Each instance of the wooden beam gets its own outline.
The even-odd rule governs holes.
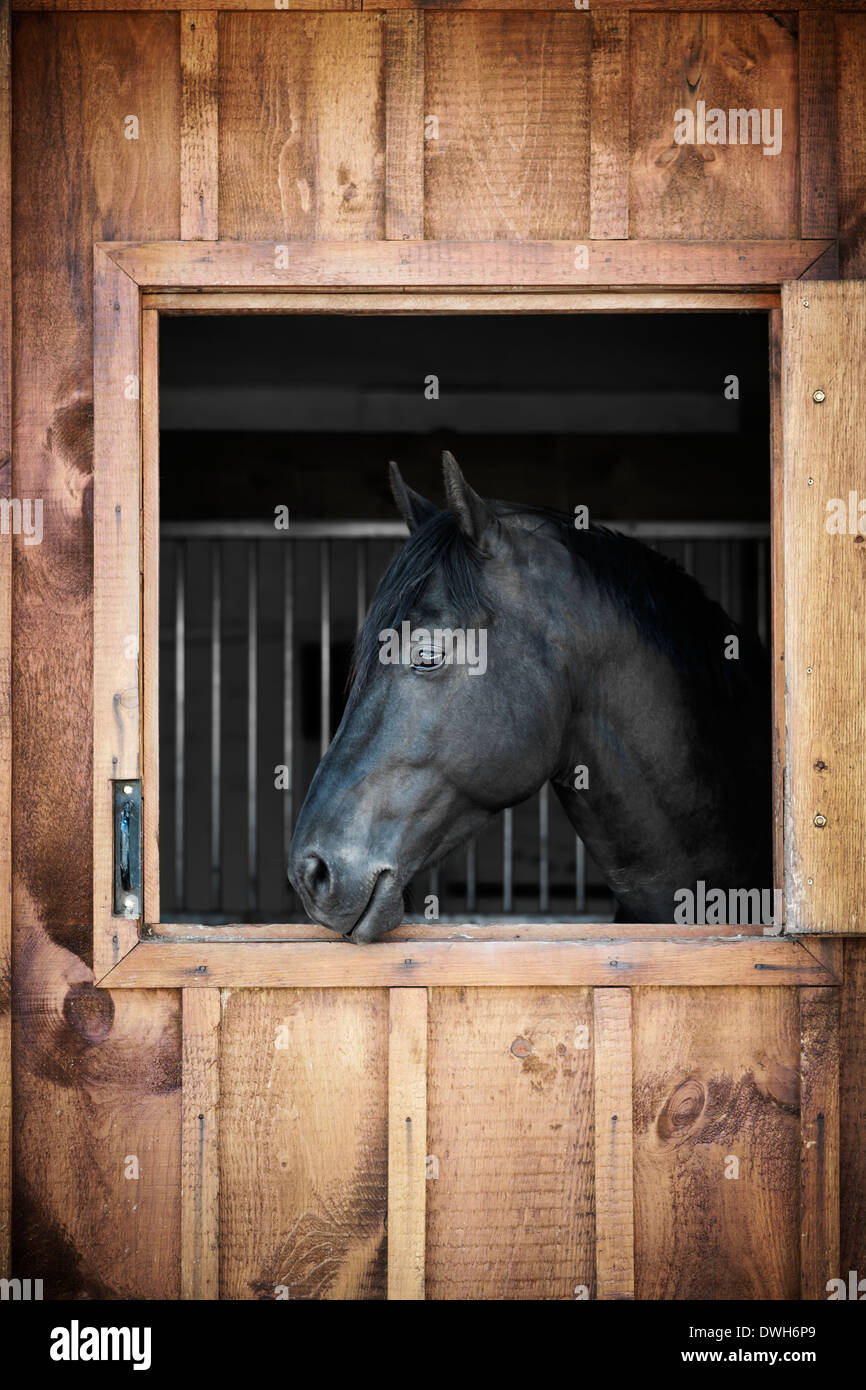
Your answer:
[[[717,291],[589,290],[548,292],[541,290],[505,293],[488,290],[464,291],[407,292],[400,287],[382,292],[318,291],[156,291],[142,294],[142,309],[158,309],[160,313],[231,314],[335,314],[422,313],[475,314],[633,313],[680,312],[708,313],[737,311],[764,312],[779,308],[780,298],[778,291]]]
[[[150,12],[170,9],[170,0],[14,0],[13,11],[109,11]],[[293,4],[293,9],[310,10],[371,11],[420,10],[444,8],[438,1],[434,4],[429,0],[303,0],[303,4]],[[556,11],[574,12],[574,0],[459,0],[458,4],[448,5],[448,10],[465,11],[547,12]],[[683,10],[683,0],[592,0],[592,10],[665,12]],[[695,12],[766,12],[766,0],[689,0],[688,10]],[[862,7],[862,0],[790,0],[785,9],[795,12],[805,10],[828,12],[856,11]],[[274,0],[221,0],[220,9],[224,11],[274,11]],[[214,0],[185,0],[184,11],[209,10]]]
[[[469,986],[504,985],[748,985],[752,986],[821,985],[833,977],[798,942],[783,938],[744,938],[735,940],[665,941],[432,942],[406,944],[388,941],[357,947],[345,942],[260,943],[252,950],[247,944],[141,943],[117,966],[98,981],[109,988],[191,987],[265,987],[318,988],[459,985]]]
[[[219,1039],[221,1013],[221,997],[218,989],[184,989],[182,993],[183,1063],[182,1090],[182,1213],[181,1298],[187,1300],[215,1300],[219,1298]]]
[[[844,1276],[840,1268],[839,1147],[839,990],[830,988],[805,988],[800,993],[801,1037],[801,1299],[826,1301],[828,1280]]]
[[[427,1025],[427,989],[421,988],[392,988],[389,993],[390,1014],[388,1068],[388,1200],[387,1212],[388,1300],[425,1300],[425,1278]]]
[[[11,1277],[11,1193],[12,1189],[11,964],[11,788],[12,784],[11,707],[11,635],[12,533],[0,536],[0,1277]],[[10,10],[8,0],[0,0],[0,499],[9,500],[12,495],[12,414],[11,381],[12,320],[11,281],[11,161]]]
[[[390,240],[421,239],[424,235],[424,14],[391,13],[385,16],[385,237]]]
[[[832,243],[815,240],[699,242],[639,241],[414,241],[290,242],[102,243],[102,249],[144,289],[340,287],[511,287],[652,286],[657,288],[774,285],[801,277]]]
[[[118,962],[137,941],[137,920],[113,915],[113,814],[112,779],[137,779],[141,776],[139,707],[140,597],[140,391],[141,375],[138,290],[133,280],[98,246],[94,248],[94,671],[93,797],[94,969],[97,978]]]
[[[592,17],[591,67],[590,198],[590,234],[593,239],[624,239],[628,237],[629,117],[629,19],[627,13],[598,13],[594,6]]]
[[[182,96],[180,166],[181,192],[181,238],[185,240],[215,240],[218,236],[218,114],[217,97],[218,75],[218,11],[194,11],[180,14],[180,45]]]
[[[596,1255],[596,1297],[600,1300],[628,1300],[634,1298],[634,1226],[631,990],[622,988],[603,988],[594,990],[594,1118]]]
[[[522,941],[535,945],[547,941],[603,940],[610,942],[624,939],[664,941],[679,938],[684,928],[657,924],[572,923],[524,923],[507,921],[494,924],[414,923],[402,925],[387,934],[387,942],[408,941]],[[244,924],[213,926],[157,923],[142,929],[142,939],[152,942],[182,941],[220,944],[239,942],[282,941],[339,943],[333,931],[325,927],[308,923],[294,924]],[[724,927],[701,925],[688,928],[690,942],[707,939],[739,939],[745,937],[766,938],[764,926]]]
[[[837,141],[835,23],[834,14],[807,12],[800,18],[798,42],[799,57],[800,163],[800,236],[805,237],[836,237],[838,228],[836,150]]]

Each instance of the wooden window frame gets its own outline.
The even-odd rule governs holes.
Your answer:
[[[816,240],[736,243],[590,242],[448,242],[254,243],[228,242],[102,243],[94,246],[94,974],[102,987],[303,987],[475,985],[834,985],[838,980],[832,953],[762,928],[693,927],[685,941],[677,925],[403,926],[372,947],[352,950],[325,928],[287,924],[211,928],[159,925],[157,812],[158,750],[158,322],[160,313],[386,313],[715,312],[741,309],[768,313],[772,356],[773,646],[782,648],[781,419],[778,363],[783,281],[823,278],[834,271],[834,242]],[[142,779],[144,888],[141,920],[112,915],[112,780]],[[774,856],[777,872],[784,865],[781,775],[774,777]],[[784,689],[779,674],[774,679],[774,728],[784,731]],[[785,761],[779,745],[773,754],[777,773]]]

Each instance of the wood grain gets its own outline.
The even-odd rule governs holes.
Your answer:
[[[221,1297],[230,1299],[373,1300],[386,1297],[385,1218],[387,1191],[387,1079],[383,1062],[388,1050],[388,997],[385,991],[355,990],[296,992],[260,989],[230,993],[225,1001],[221,1041]]]
[[[388,1115],[388,1266],[387,1287],[389,1300],[423,1300],[425,1295],[426,1142],[427,1068],[427,990],[423,988],[389,990]]]
[[[517,988],[487,991],[467,987],[435,990],[430,1008],[428,1136],[432,1175],[428,1185],[427,1295],[429,1299],[573,1299],[594,1294],[592,1000],[588,989],[533,990]]]
[[[181,1296],[184,1300],[213,1300],[219,1297],[219,1036],[221,1016],[220,992],[216,990],[184,990],[182,1009],[183,1035]]]
[[[113,15],[16,15],[14,24],[13,363],[16,399],[13,445],[18,493],[44,499],[43,543],[17,549],[14,582],[13,730],[16,752],[14,823],[15,1273],[45,1279],[45,1298],[176,1298],[180,1288],[180,1023],[178,995],[169,991],[113,996],[92,987],[92,727],[93,719],[92,326],[93,240],[178,237],[179,112],[178,21],[172,14]],[[139,140],[125,139],[126,116],[139,119]]]
[[[385,91],[386,113],[385,162],[385,237],[394,240],[423,238],[424,232],[424,18],[422,14],[389,13],[385,19]]]
[[[624,13],[600,13],[594,10],[592,17],[591,62],[590,206],[590,237],[594,239],[623,239],[628,237],[629,131],[629,16]]]
[[[143,888],[142,923],[160,921],[159,791],[159,752],[158,701],[159,688],[160,494],[159,456],[159,314],[154,310],[146,310],[141,313],[141,608],[142,649],[141,654],[142,865]]]
[[[841,992],[840,1055],[840,1173],[841,1248],[839,1276],[845,1278],[849,1270],[859,1270],[861,1279],[866,1268],[866,941],[862,939],[842,942],[845,959],[845,979]]]
[[[784,829],[784,792],[786,772],[784,553],[784,479],[782,369],[782,317],[779,308],[773,308],[768,315],[771,520],[770,556],[772,723],[773,884],[783,892],[781,919],[785,921],[784,898],[785,862]]]
[[[630,235],[634,237],[698,238],[795,237],[799,223],[797,68],[797,39],[783,16],[634,14],[630,26],[631,122]],[[776,156],[765,156],[759,144],[677,145],[674,140],[676,110],[694,110],[701,99],[708,109],[782,109],[782,149]]]
[[[863,631],[866,620],[866,543],[862,534],[832,534],[827,529],[833,498],[849,503],[849,493],[860,490],[859,444],[864,410],[862,381],[846,364],[860,359],[866,328],[866,299],[861,285],[821,281],[801,291],[791,285],[783,291],[785,434],[785,598],[787,709],[786,862],[786,902],[788,926],[801,931],[855,932],[863,929],[866,864],[863,853],[866,818],[862,792],[866,763],[866,709],[861,694],[866,677]],[[826,392],[822,405],[812,399],[816,388]]]
[[[265,292],[249,291],[176,291],[145,292],[142,297],[143,309],[157,308],[166,315],[189,310],[199,314],[336,313],[346,314],[383,313],[422,313],[434,310],[455,315],[479,313],[518,315],[529,313],[652,313],[662,311],[685,311],[699,313],[772,310],[779,307],[779,293],[770,291],[610,291],[500,292],[485,290],[428,293],[400,290],[378,292],[326,291]]]
[[[837,107],[838,133],[837,141],[838,209],[840,253],[843,276],[847,278],[866,277],[866,13],[836,16]]]
[[[182,239],[215,240],[218,236],[218,12],[212,10],[182,13],[180,17],[180,48],[182,100],[180,142],[180,234]]]
[[[476,14],[431,11],[425,18],[426,116],[438,120],[438,135],[425,139],[425,234],[429,239],[469,238],[479,240],[582,237],[589,234],[589,175],[590,21],[587,14],[524,15],[512,13]]]
[[[385,105],[384,94],[384,15],[223,13],[220,18],[220,232],[227,240],[256,238],[330,240],[370,239],[384,236]]]
[[[0,540],[0,1277],[11,1277],[12,1153],[12,1060],[11,1055],[12,923],[11,841],[12,747],[11,741],[12,535],[1,535]],[[12,383],[11,366],[12,332],[11,263],[11,134],[10,11],[9,0],[2,0],[0,7],[0,500],[12,498]]]
[[[840,1267],[839,1148],[839,989],[807,989],[800,990],[801,1144],[801,1299],[826,1301],[828,1280],[843,1276]]]
[[[633,990],[636,1297],[640,1299],[792,1299],[799,1294],[799,1232],[800,1153],[798,1111],[799,1016],[797,991],[729,989],[710,993],[700,988],[679,991]]]
[[[634,1298],[634,1218],[631,991],[627,989],[595,989],[593,995],[594,1037],[596,1268],[597,1298],[604,1300],[628,1300]]]
[[[799,20],[800,188],[800,235],[804,237],[835,237],[837,233],[837,175],[836,154],[837,142],[835,20],[834,15],[807,12]]]
[[[782,984],[826,984],[829,976],[819,962],[796,941],[778,937],[656,941],[443,941],[402,943],[385,940],[363,948],[335,938],[334,942],[261,942],[256,945],[141,941],[100,983],[103,987],[265,987],[319,988],[466,985],[480,986],[549,985],[620,986],[637,984],[726,986],[733,984],[772,987]]]

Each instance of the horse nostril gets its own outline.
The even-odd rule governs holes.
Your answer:
[[[314,896],[323,890],[327,890],[330,876],[327,864],[319,855],[312,853],[305,857],[302,867],[302,875],[304,883],[310,893]]]

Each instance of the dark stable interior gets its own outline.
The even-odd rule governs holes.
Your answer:
[[[483,495],[572,512],[585,504],[593,520],[627,527],[686,566],[739,622],[767,640],[769,628],[769,402],[767,321],[765,314],[639,314],[517,316],[179,315],[161,319],[160,835],[162,920],[210,923],[305,920],[285,877],[287,839],[327,738],[339,721],[358,616],[400,539],[387,479],[388,460],[396,458],[408,484],[441,503],[440,453],[452,449],[472,485]],[[520,806],[414,887],[409,912],[422,913],[425,893],[436,891],[445,920],[607,920],[613,902],[552,794],[541,794]],[[275,508],[289,508],[289,531],[274,528]]]

